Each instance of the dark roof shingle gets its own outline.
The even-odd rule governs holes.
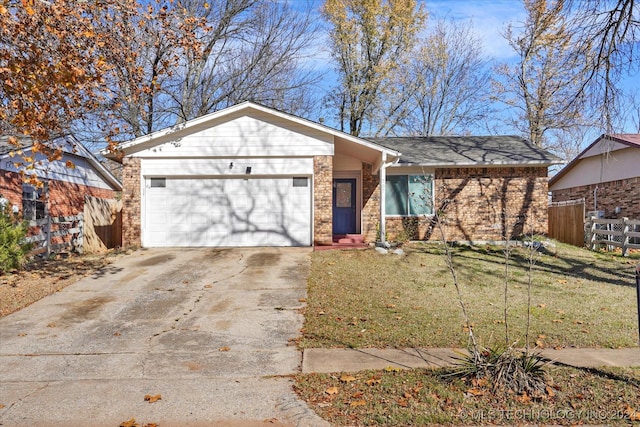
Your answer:
[[[554,155],[533,145],[525,139],[515,136],[435,136],[431,137],[405,137],[367,138],[367,140],[403,153],[398,164],[412,164],[430,166],[468,166],[491,165],[548,165],[561,163],[561,159]]]

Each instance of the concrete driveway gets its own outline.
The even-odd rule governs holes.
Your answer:
[[[324,425],[323,421],[314,415],[292,392],[292,380],[287,376],[299,371],[301,355],[290,341],[298,336],[303,320],[298,310],[306,293],[310,249],[288,248],[253,248],[249,249],[200,249],[140,250],[119,260],[94,276],[86,278],[20,311],[0,320],[0,406],[0,426],[117,426],[133,417],[140,425],[155,423],[161,426],[255,425],[279,423],[291,425]],[[145,395],[159,395],[162,399],[152,404],[144,400]]]

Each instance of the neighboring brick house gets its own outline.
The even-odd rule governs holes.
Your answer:
[[[62,156],[59,160],[49,161],[40,153],[35,155],[39,163],[34,171],[27,171],[22,165],[24,157],[33,156],[30,139],[26,138],[19,138],[19,147],[9,143],[9,137],[5,136],[0,137],[0,195],[9,200],[9,207],[17,214],[27,220],[42,219],[47,213],[51,216],[72,216],[83,212],[86,196],[111,199],[122,189],[120,182],[84,147],[72,136],[68,135],[53,139],[49,144],[62,150]],[[36,174],[42,186],[32,186],[27,178],[32,173]]]
[[[554,202],[581,199],[585,199],[585,211],[590,212],[596,212],[607,218],[621,218],[640,219],[640,134],[603,134],[591,144],[567,165],[549,180],[549,187]]]
[[[526,233],[545,233],[547,228],[547,167],[560,160],[520,138],[507,137],[387,138],[378,140],[355,137],[320,124],[250,102],[246,102],[122,144],[118,157],[123,165],[123,246],[298,246],[329,245],[337,241],[372,242],[382,239],[440,239],[431,226],[434,208],[442,212],[449,240],[482,241],[516,237]]]

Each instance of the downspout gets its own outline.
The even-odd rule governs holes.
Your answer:
[[[380,183],[380,201],[379,205],[380,209],[380,224],[379,228],[380,240],[383,244],[386,242],[386,226],[385,222],[386,212],[385,200],[386,186],[386,178],[387,156],[387,152],[382,152],[381,164],[379,173]]]

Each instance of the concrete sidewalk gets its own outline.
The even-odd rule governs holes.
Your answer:
[[[364,370],[377,370],[390,367],[407,369],[414,368],[438,368],[452,366],[456,359],[466,352],[461,349],[438,348],[418,349],[370,349],[307,349],[303,351],[302,373],[309,373],[352,372]],[[569,348],[560,350],[546,349],[541,351],[542,355],[552,361],[576,367],[640,367],[640,348],[609,349],[589,348]]]

